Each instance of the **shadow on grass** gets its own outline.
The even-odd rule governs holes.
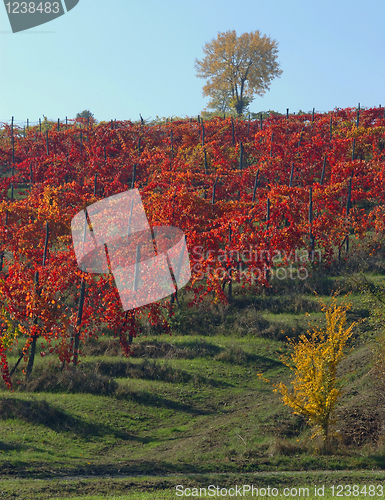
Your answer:
[[[20,399],[0,399],[0,417],[2,420],[11,419],[19,419],[34,425],[42,425],[56,432],[71,432],[83,436],[96,436],[113,435],[119,439],[137,441],[143,443],[147,443],[153,440],[149,438],[143,438],[121,431],[116,431],[113,427],[106,425],[89,423],[78,417],[71,416],[66,412],[56,408],[45,401],[27,401]]]
[[[385,469],[385,455],[373,455],[369,457],[370,460],[378,465],[381,469]]]
[[[141,476],[163,476],[171,474],[200,474],[215,473],[217,469],[216,465],[194,464],[188,463],[161,461],[149,461],[131,460],[125,464],[123,463],[118,466],[109,465],[107,466],[93,464],[81,467],[72,466],[62,467],[56,469],[51,465],[44,463],[35,463],[32,467],[30,462],[20,461],[16,464],[7,462],[2,463],[2,474],[23,478],[44,479],[58,479],[69,476],[77,480],[82,478],[103,478],[108,479]],[[192,481],[199,484],[207,483],[207,477],[197,478],[194,475]],[[100,482],[98,486],[100,489]]]
[[[25,380],[18,381],[15,388],[17,391],[30,392],[75,393],[86,393],[107,396],[115,393],[118,386],[117,382],[110,377],[106,377],[96,373],[87,372],[82,369],[71,368],[61,372],[57,367],[49,367],[49,368],[35,376],[30,380]]]
[[[156,380],[171,383],[192,383],[195,385],[206,385],[214,387],[230,387],[231,384],[202,376],[198,374],[191,374],[184,370],[172,367],[167,364],[162,364],[145,359],[140,363],[132,363],[125,361],[114,362],[106,361],[100,361],[95,366],[98,373],[106,377],[113,377],[152,380]]]
[[[134,346],[133,357],[154,358],[166,358],[191,359],[199,357],[212,357],[221,352],[222,349],[214,344],[202,340],[190,342],[179,342],[176,344],[165,342],[159,342],[155,340],[150,342],[142,342]]]
[[[159,408],[164,408],[171,409],[188,413],[195,415],[208,415],[215,414],[215,411],[209,411],[197,409],[190,405],[182,403],[177,402],[148,392],[136,392],[128,390],[124,388],[121,388],[116,391],[116,398],[130,400],[141,405],[154,407]]]
[[[22,444],[11,442],[13,443],[7,443],[0,441],[0,450],[9,452],[10,451],[24,451],[29,449],[32,447],[29,445],[20,445]]]
[[[259,369],[263,371],[283,366],[282,362],[266,356],[262,356],[245,352],[241,348],[232,346],[215,356],[214,359],[215,360],[232,364],[239,365],[255,365]]]

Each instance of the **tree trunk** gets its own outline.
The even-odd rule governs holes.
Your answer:
[[[36,345],[37,339],[39,335],[35,332],[32,338],[31,349],[28,362],[26,375],[29,380],[31,377],[34,361],[36,350]],[[37,271],[36,270],[34,278],[35,288],[35,292],[38,298],[40,296],[39,281],[39,272]],[[34,327],[37,323],[37,317],[35,317],[33,321],[33,322]]]
[[[80,328],[77,328],[77,330],[75,334],[74,347],[74,355],[73,362],[74,366],[77,366],[78,358],[79,343],[80,335]]]
[[[73,362],[74,366],[76,366],[78,361],[78,354],[80,334],[80,327],[82,318],[84,301],[85,289],[85,283],[84,278],[82,278],[81,285],[78,311],[76,327],[74,346],[74,355]]]
[[[29,380],[31,377],[34,361],[36,350],[37,335],[34,335],[33,338],[31,345],[31,350],[28,363],[26,375]]]

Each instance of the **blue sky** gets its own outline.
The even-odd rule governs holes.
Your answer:
[[[278,42],[278,60],[284,73],[272,82],[270,89],[263,97],[256,96],[250,108],[253,112],[271,109],[280,112],[304,110],[328,111],[338,107],[353,107],[360,103],[362,107],[385,106],[385,69],[383,51],[385,44],[385,2],[374,0],[345,2],[340,0],[236,0],[80,0],[79,4],[65,15],[46,24],[20,33],[12,34],[5,8],[0,5],[0,122],[10,122],[12,115],[20,127],[28,119],[34,124],[44,115],[53,120],[71,118],[84,109],[90,109],[97,120],[138,120],[140,112],[144,119],[167,116],[196,116],[206,107],[208,100],[202,96],[203,80],[195,76],[194,60],[203,58],[202,46],[222,32],[235,29],[238,35],[257,30]]]

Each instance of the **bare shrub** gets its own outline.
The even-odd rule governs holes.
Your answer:
[[[275,456],[290,456],[297,455],[303,453],[307,451],[305,447],[298,443],[294,443],[286,439],[279,438],[275,438],[272,442],[267,450],[267,454],[272,457]]]

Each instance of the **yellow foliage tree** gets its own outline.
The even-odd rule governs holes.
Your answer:
[[[293,340],[289,341],[293,348],[292,354],[288,357],[281,357],[283,363],[291,369],[294,375],[291,381],[291,389],[282,383],[275,385],[274,391],[281,393],[284,404],[290,406],[296,414],[306,417],[314,430],[313,437],[321,435],[325,450],[329,444],[330,427],[333,422],[333,413],[340,398],[343,381],[341,377],[337,376],[337,368],[342,360],[346,355],[344,350],[349,339],[352,335],[355,321],[346,329],[346,313],[351,307],[351,303],[338,306],[336,295],[334,295],[330,307],[321,302],[322,308],[326,315],[326,329],[320,329],[314,326],[313,331],[307,331],[308,335],[301,335],[297,344]]]
[[[238,38],[235,30],[219,33],[217,38],[206,44],[203,48],[206,57],[201,61],[195,59],[195,66],[198,77],[208,79],[203,89],[203,96],[210,96],[212,100],[207,107],[211,108],[220,104],[223,112],[229,108],[235,109],[239,117],[253,99],[255,94],[262,95],[269,89],[270,81],[282,73],[276,60],[277,56],[277,42],[264,35],[260,35],[259,31],[241,34]]]

